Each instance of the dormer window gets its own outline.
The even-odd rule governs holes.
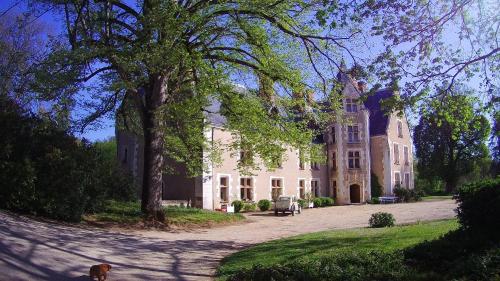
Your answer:
[[[349,112],[356,112],[358,111],[358,107],[356,99],[346,99],[346,111]]]

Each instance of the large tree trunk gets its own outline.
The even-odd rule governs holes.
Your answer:
[[[144,149],[144,164],[143,183],[141,209],[146,214],[147,220],[160,221],[165,221],[165,215],[161,206],[162,194],[163,170],[165,165],[164,160],[164,140],[162,132],[162,124],[161,117],[158,113],[159,107],[165,102],[166,92],[166,83],[164,77],[153,78],[154,84],[146,95],[146,111],[143,117]]]

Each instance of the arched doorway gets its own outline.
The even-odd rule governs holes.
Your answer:
[[[351,203],[360,203],[361,201],[361,197],[360,186],[357,184],[353,184],[351,185],[350,186],[350,199]]]

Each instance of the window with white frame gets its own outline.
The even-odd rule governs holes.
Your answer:
[[[254,200],[253,199],[253,183],[252,178],[240,178],[240,196],[241,200],[250,201]]]
[[[410,188],[410,175],[409,173],[405,173],[405,177],[404,179],[405,183],[405,187],[408,188]]]
[[[346,104],[346,111],[349,112],[357,112],[358,110],[357,100],[355,99],[351,99],[349,98],[345,100]]]
[[[406,146],[404,146],[404,161],[405,165],[409,165],[409,148]]]
[[[399,162],[399,145],[395,143],[394,144],[394,162],[395,164],[399,164],[400,160]]]
[[[357,125],[349,125],[348,128],[348,142],[351,143],[356,143],[360,141],[359,134],[359,126]]]
[[[283,194],[283,184],[282,179],[272,179],[271,182],[271,191],[272,199],[275,200],[281,195]]]
[[[348,168],[351,169],[359,169],[360,167],[360,152],[358,151],[348,151]]]
[[[228,202],[229,192],[229,188],[228,184],[229,180],[228,177],[223,176],[225,177],[220,177],[220,194],[221,202]]]
[[[315,198],[316,197],[320,197],[319,182],[318,180],[311,180],[311,191]]]
[[[398,136],[399,138],[403,138],[403,130],[402,121],[400,120],[397,121]]]
[[[299,196],[301,199],[305,199],[305,180],[303,179],[299,179]]]
[[[399,185],[400,187],[401,183],[401,179],[400,174],[399,172],[395,172],[394,180],[394,184],[395,186]]]

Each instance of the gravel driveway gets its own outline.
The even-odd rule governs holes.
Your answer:
[[[75,227],[34,221],[25,217],[10,215],[0,210],[0,280],[89,280],[88,270],[91,265],[103,262],[110,263],[113,267],[108,280],[211,280],[220,258],[250,245],[274,239],[305,233],[333,229],[365,227],[369,217],[373,212],[386,211],[395,215],[397,223],[402,223],[449,218],[455,216],[456,203],[451,200],[405,204],[340,206],[318,209],[305,210],[301,215],[274,217],[271,213],[265,214],[259,213],[248,215],[249,222],[232,226],[177,232],[139,231],[112,231],[100,229]]]

